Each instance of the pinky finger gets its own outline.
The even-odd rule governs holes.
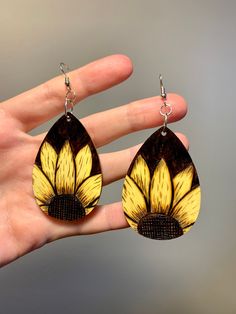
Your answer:
[[[79,235],[86,235],[104,232],[114,230],[121,229],[129,227],[124,215],[121,202],[119,202],[110,204],[97,206],[90,214],[82,219],[78,222],[74,223],[68,222],[68,223],[52,220],[54,232],[53,233],[48,241],[49,242],[62,238]]]

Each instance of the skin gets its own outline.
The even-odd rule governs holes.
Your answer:
[[[26,133],[64,111],[65,88],[62,76],[59,76],[33,89],[1,103],[0,108],[0,253],[0,266],[5,265],[24,255],[50,242],[64,237],[91,234],[128,227],[120,202],[106,205],[98,205],[91,214],[78,222],[64,222],[58,221],[44,214],[35,202],[32,189],[32,170],[36,154],[45,135],[32,136]],[[156,127],[162,125],[163,119],[159,113],[162,102],[161,97],[157,96],[140,100],[112,109],[89,116],[81,120],[91,137],[96,147],[100,147],[113,141],[129,133],[148,128]],[[123,55],[112,55],[91,63],[68,74],[72,87],[77,93],[77,103],[88,96],[105,90],[127,79],[132,73],[132,64],[129,58]],[[100,155],[104,184],[108,184],[125,176],[127,170],[132,159],[140,146],[140,145],[124,150]],[[172,104],[173,112],[169,118],[169,122],[177,121],[184,117],[187,111],[186,101],[181,96],[174,94],[167,94],[167,101]],[[187,148],[188,142],[185,136],[181,134],[176,134]]]

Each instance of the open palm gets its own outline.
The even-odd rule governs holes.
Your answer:
[[[26,133],[63,111],[65,91],[63,78],[60,76],[18,96],[8,100],[0,104],[0,265],[2,266],[31,251],[47,243],[60,238],[69,236],[95,233],[115,229],[123,228],[128,226],[123,214],[121,203],[116,203],[98,206],[87,216],[77,222],[65,222],[54,219],[44,214],[35,202],[32,187],[32,172],[34,161],[40,145],[45,135],[32,136]],[[162,102],[159,96],[136,101],[126,105],[89,116],[81,121],[90,135],[96,147],[104,145],[126,134],[143,129],[161,125],[163,120],[158,113]],[[90,95],[106,89],[127,79],[132,72],[132,64],[126,56],[120,55],[113,55],[94,62],[72,72],[69,75],[73,89],[78,93],[77,102]],[[104,185],[108,184],[124,176],[132,159],[139,146],[120,151],[100,155]],[[178,120],[186,114],[187,107],[183,98],[175,94],[168,94],[168,100],[173,106],[173,113],[170,118],[171,122]],[[179,133],[180,138],[187,147],[187,139]]]

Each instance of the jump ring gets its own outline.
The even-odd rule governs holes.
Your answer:
[[[172,112],[172,106],[169,104],[166,103],[162,104],[162,105],[160,109],[160,114],[163,116],[169,116]]]

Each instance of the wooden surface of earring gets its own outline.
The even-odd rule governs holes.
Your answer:
[[[160,112],[164,117],[164,125],[147,139],[136,155],[131,164],[125,178],[122,195],[122,199],[125,216],[130,226],[140,234],[146,237],[153,239],[165,240],[179,237],[188,231],[195,222],[198,216],[200,208],[200,200],[201,194],[198,176],[195,167],[189,154],[179,139],[167,126],[167,120],[168,116],[172,111],[171,105],[166,103],[166,96],[161,77],[160,77],[163,105]]]

